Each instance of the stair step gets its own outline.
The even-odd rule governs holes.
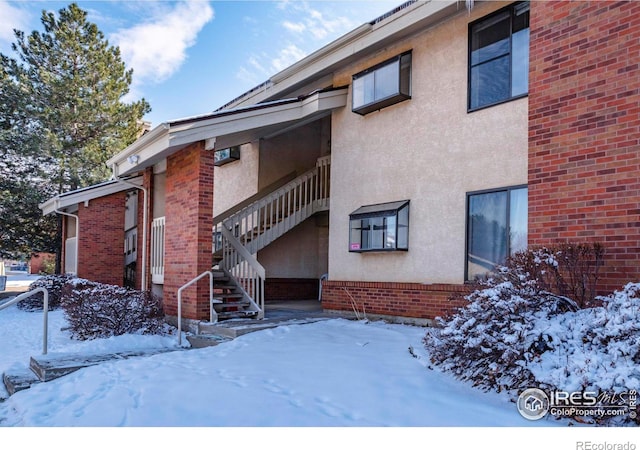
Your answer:
[[[236,285],[214,285],[214,291],[219,290],[234,290],[238,288]]]
[[[218,318],[219,320],[239,318],[250,318],[258,315],[258,311],[252,311],[245,310],[241,311],[227,311],[218,313]]]
[[[75,354],[56,354],[31,357],[30,368],[38,377],[42,381],[49,381],[71,373],[82,368],[102,363],[108,361],[168,352],[176,349],[162,348],[160,349],[152,349],[120,352],[116,353],[111,353],[79,356]]]
[[[212,270],[213,278],[216,279],[225,278],[229,279],[228,278],[224,271],[220,270]]]
[[[232,308],[242,308],[250,305],[251,303],[247,300],[240,300],[242,301],[230,302],[228,302],[216,304],[213,306],[221,309]]]
[[[228,299],[239,298],[243,298],[245,294],[241,293],[219,293],[214,296],[221,299]]]
[[[10,372],[3,374],[3,382],[7,392],[10,396],[19,391],[30,388],[34,384],[42,382],[33,371],[26,368],[23,370],[15,369]]]
[[[200,334],[196,335],[188,335],[186,339],[190,342],[192,350],[193,349],[203,348],[218,345],[218,344],[232,340],[230,337],[223,336],[212,334]]]

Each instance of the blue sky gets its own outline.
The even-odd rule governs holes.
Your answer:
[[[112,45],[119,46],[127,66],[134,69],[134,81],[128,101],[143,97],[151,104],[152,112],[145,117],[154,127],[163,121],[210,112],[264,81],[274,74],[360,25],[394,8],[404,0],[309,0],[294,0],[162,1],[146,0],[106,1],[77,1],[78,5],[89,13],[89,21],[96,23]],[[12,57],[11,44],[14,40],[13,28],[29,33],[33,30],[43,31],[40,19],[42,10],[57,11],[67,6],[70,2],[42,0],[36,1],[14,1],[0,0],[0,52]]]

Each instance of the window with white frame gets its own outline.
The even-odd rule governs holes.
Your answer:
[[[469,25],[469,89],[468,110],[474,110],[500,103],[527,95],[528,91],[529,49],[529,2],[517,2]]]
[[[352,110],[356,113],[363,115],[411,98],[411,65],[412,55],[409,51],[370,68],[353,76]]]
[[[499,264],[503,264],[508,256],[527,248],[528,190],[527,186],[519,186],[488,191],[475,192],[467,194],[467,246],[466,279],[472,280],[485,275]]]
[[[363,206],[350,214],[349,252],[387,251],[408,250],[409,216],[409,200]]]

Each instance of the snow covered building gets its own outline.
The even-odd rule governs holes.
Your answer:
[[[602,241],[607,250],[602,287],[611,291],[640,276],[640,2],[525,2],[475,1],[469,9],[464,1],[408,1],[389,13],[363,25],[298,62],[210,114],[161,123],[107,162],[115,178],[106,183],[55,197],[42,206],[43,212],[65,214],[65,270],[98,281],[132,285],[162,294],[166,314],[176,316],[178,289],[214,266],[225,281],[217,284],[224,305],[211,305],[206,278],[183,292],[183,316],[195,320],[209,319],[213,307],[220,318],[241,314],[263,318],[264,300],[314,298],[321,292],[323,308],[425,322],[451,308],[450,295],[466,291],[465,282],[491,269],[510,253],[530,245],[564,242]]]

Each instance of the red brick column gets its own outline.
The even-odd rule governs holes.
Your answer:
[[[196,143],[167,158],[166,187],[165,259],[164,308],[166,314],[177,316],[177,292],[180,287],[204,271],[211,269],[212,265],[213,190],[213,152],[205,151],[201,143]],[[183,293],[182,318],[201,320],[209,318],[208,278],[204,277],[197,285],[190,286]]]
[[[90,200],[87,207],[83,202],[78,205],[79,230],[78,277],[97,282],[122,286],[124,278],[124,236],[125,192],[121,192]]]
[[[640,2],[567,2],[545,2],[533,1],[530,14],[531,32],[529,106],[529,244],[540,245],[556,242],[574,242],[597,241],[604,244],[608,253],[602,288],[606,291],[620,288],[626,282],[640,279]]]

